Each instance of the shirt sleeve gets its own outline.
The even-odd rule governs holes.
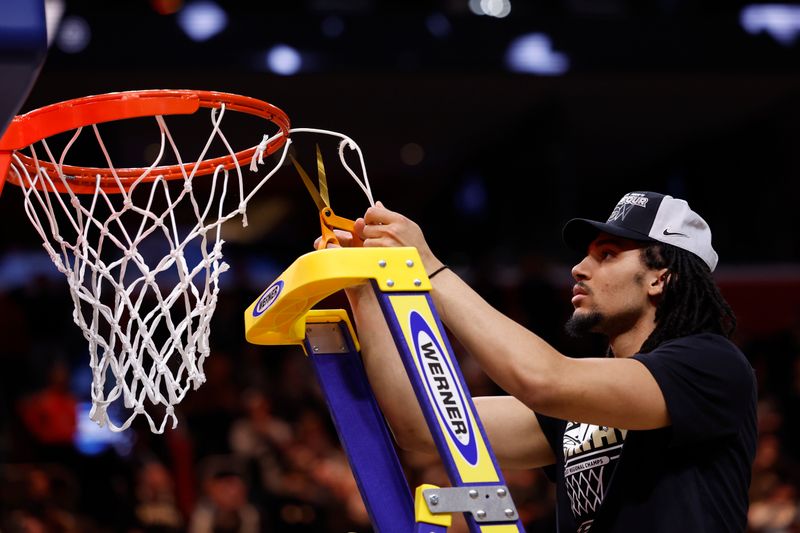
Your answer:
[[[755,387],[754,371],[744,355],[728,340],[718,335],[702,334],[669,341],[648,354],[638,354],[633,357],[644,364],[654,377],[664,396],[671,421],[672,433],[672,445],[678,446],[735,435],[739,432]]]
[[[550,481],[556,482],[557,478],[557,465],[562,462],[563,452],[563,437],[566,426],[566,421],[554,418],[534,412],[541,428],[556,458],[555,464],[549,465],[542,468],[544,472]]]

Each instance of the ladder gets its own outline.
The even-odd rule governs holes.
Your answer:
[[[452,513],[462,512],[471,532],[500,533],[523,532],[523,527],[430,295],[431,285],[415,247],[392,248],[332,248],[310,252],[298,258],[245,310],[245,331],[248,342],[260,345],[301,345],[314,368],[340,440],[375,530],[381,533],[444,533],[452,525]],[[359,342],[346,311],[312,309],[318,302],[342,289],[364,283],[372,285],[451,484],[448,488],[423,483],[411,493],[390,433],[371,388],[361,360]]]

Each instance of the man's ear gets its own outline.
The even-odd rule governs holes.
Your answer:
[[[671,275],[668,269],[665,268],[654,271],[653,274],[648,291],[651,296],[655,296],[663,294],[665,288],[670,279]]]

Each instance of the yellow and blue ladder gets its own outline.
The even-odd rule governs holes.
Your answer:
[[[300,257],[245,310],[246,339],[258,345],[301,345],[310,359],[326,399],[334,424],[375,530],[384,533],[444,533],[451,524],[452,513],[463,512],[471,532],[500,533],[525,531],[486,435],[430,295],[431,285],[415,247],[391,248],[335,248],[313,251]],[[451,487],[417,486],[413,497],[384,419],[373,394],[361,360],[358,340],[346,311],[312,309],[318,302],[342,289],[367,282],[372,285],[449,478]]]

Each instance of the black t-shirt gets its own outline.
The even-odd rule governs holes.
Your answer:
[[[741,351],[729,340],[714,334],[697,334],[666,342],[651,352],[632,356],[647,367],[662,390],[671,419],[671,425],[657,430],[629,431],[579,424],[536,414],[557,459],[556,464],[544,469],[550,478],[557,483],[558,533],[590,532],[671,532],[692,533],[743,532],[746,528],[749,488],[757,438],[756,417],[757,390],[753,369]]]

